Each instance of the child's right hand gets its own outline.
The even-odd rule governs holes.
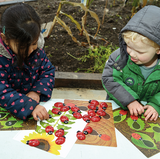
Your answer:
[[[46,108],[40,105],[37,105],[31,114],[32,114],[34,119],[37,120],[38,120],[38,116],[41,120],[49,119],[49,115],[46,109],[44,109]]]
[[[144,114],[144,108],[139,102],[135,100],[135,101],[132,102],[127,106],[129,110],[131,115],[139,116],[137,115],[139,114],[140,116],[143,112]]]
[[[26,96],[27,96],[39,103],[40,101],[40,94],[36,92],[32,91],[26,94]]]

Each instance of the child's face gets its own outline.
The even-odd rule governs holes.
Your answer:
[[[14,53],[17,54],[18,54],[18,49],[15,41],[14,40],[10,40],[9,45],[11,46],[9,46]],[[37,41],[39,40],[36,40],[36,41],[32,43],[29,47],[28,56],[35,50],[37,49]]]
[[[149,67],[150,65],[150,67],[155,65],[158,57],[158,56],[156,55],[160,53],[159,49],[158,51],[153,47],[142,42],[140,38],[135,42],[132,42],[130,39],[127,43],[127,51],[130,56],[131,56],[131,60],[137,64],[138,65],[143,65]]]

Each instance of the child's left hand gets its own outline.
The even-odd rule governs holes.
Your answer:
[[[152,120],[156,121],[159,115],[157,111],[151,106],[150,105],[146,105],[145,104],[144,109],[146,109],[146,110],[144,114],[145,118],[145,120],[146,122],[149,118],[151,122],[152,121],[154,121]]]
[[[40,101],[40,94],[36,92],[32,91],[30,92],[25,95],[33,99],[34,100],[39,103]]]

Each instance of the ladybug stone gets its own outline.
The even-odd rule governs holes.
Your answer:
[[[93,116],[91,119],[91,121],[96,122],[100,121],[101,117],[99,116]]]
[[[82,116],[83,120],[87,122],[88,123],[90,123],[90,116],[86,114]]]
[[[91,117],[96,115],[95,111],[93,110],[88,110],[88,115]]]
[[[99,105],[99,102],[96,100],[89,100],[89,103],[92,104],[97,105],[95,106]]]
[[[53,105],[56,107],[60,108],[64,106],[65,105],[61,102],[57,102]]]
[[[71,108],[68,106],[64,106],[60,108],[60,111],[65,112],[69,110]]]
[[[25,143],[31,146],[34,146],[35,147],[39,145],[40,144],[39,140],[35,139],[30,139],[32,140],[29,140]]]
[[[56,138],[57,137],[61,137],[64,136],[64,129],[62,128],[60,129],[58,129],[55,133]]]
[[[61,115],[61,113],[59,109],[55,108],[53,108],[52,111],[53,114],[56,114]]]
[[[68,124],[69,118],[67,116],[63,115],[60,117],[61,122],[66,123],[64,124]]]
[[[97,110],[99,108],[95,105],[93,104],[89,104],[91,105],[88,105],[88,108],[92,110]]]
[[[106,114],[107,113],[103,110],[98,110],[96,113],[100,116],[105,116]]]
[[[80,131],[79,132],[78,130],[76,135],[79,140],[84,140],[86,138],[84,133]]]
[[[84,134],[86,135],[92,133],[93,129],[89,126],[86,126],[83,131]]]
[[[77,119],[81,119],[82,117],[82,115],[78,112],[73,112],[73,116]]]
[[[62,145],[65,141],[65,137],[63,135],[62,137],[58,137],[55,141],[56,144],[58,145]]]
[[[79,108],[75,106],[74,106],[70,108],[72,109],[71,110],[74,112],[79,112],[80,113],[81,112]]]
[[[105,110],[105,108],[106,110],[108,106],[105,102],[101,102],[100,105],[101,108]]]
[[[47,126],[45,129],[46,133],[49,133],[47,134],[52,135],[54,131],[54,128],[51,126]]]

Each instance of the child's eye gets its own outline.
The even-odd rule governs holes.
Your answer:
[[[137,52],[140,54],[144,54],[144,52]]]
[[[31,44],[33,45],[37,45],[37,41],[36,43]]]

